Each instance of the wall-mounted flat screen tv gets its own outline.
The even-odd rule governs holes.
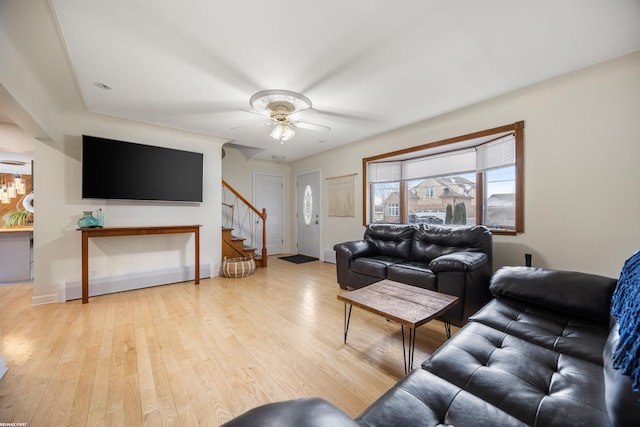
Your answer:
[[[83,135],[82,162],[82,198],[188,202],[203,202],[203,154],[199,153]]]

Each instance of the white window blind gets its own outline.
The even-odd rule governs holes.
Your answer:
[[[515,136],[511,134],[494,141],[472,148],[459,150],[452,152],[393,162],[372,162],[368,164],[368,177],[369,183],[391,182],[405,180],[442,176],[479,170],[485,170],[515,164]]]
[[[512,134],[495,141],[477,147],[478,152],[477,161],[478,161],[477,168],[479,170],[484,170],[515,164],[515,138]]]
[[[383,162],[373,163],[373,162],[368,164],[368,173],[367,175],[369,183],[390,182],[401,180],[401,162]]]
[[[412,179],[434,177],[466,172],[475,171],[476,167],[476,153],[474,148],[463,150],[409,160],[403,162],[403,179]]]

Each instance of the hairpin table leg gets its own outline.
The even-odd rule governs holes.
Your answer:
[[[450,316],[450,312],[448,311],[443,314],[443,321],[447,338],[448,340],[451,336],[451,329]]]
[[[352,309],[353,305],[349,305],[349,311],[347,316],[347,304],[345,301],[344,308],[344,343],[346,344],[349,325],[351,314]]]
[[[405,345],[405,338],[404,325],[401,325],[401,329],[403,346],[404,368],[405,375],[409,373],[413,368],[414,355],[416,336],[416,332],[415,328],[409,327],[408,348]]]

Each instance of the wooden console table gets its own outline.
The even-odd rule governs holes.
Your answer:
[[[198,285],[200,281],[199,273],[200,267],[199,232],[201,225],[181,225],[179,226],[158,226],[136,227],[117,227],[95,228],[88,228],[78,229],[82,234],[82,304],[88,303],[88,281],[89,283],[88,254],[89,238],[123,236],[144,235],[167,234],[195,233],[195,284]]]

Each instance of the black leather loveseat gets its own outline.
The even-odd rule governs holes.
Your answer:
[[[387,279],[459,297],[459,303],[450,311],[451,323],[460,326],[465,323],[468,317],[490,300],[489,283],[492,271],[492,235],[485,226],[462,226],[454,227],[429,224],[371,224],[366,229],[362,240],[346,242],[335,245],[337,278],[340,287],[344,289],[356,289]]]
[[[632,391],[632,380],[612,367],[614,354],[622,335],[636,322],[640,311],[640,290],[633,295],[620,295],[633,310],[628,317],[620,317],[620,324],[610,314],[610,304],[617,280],[589,274],[522,267],[504,267],[492,277],[491,291],[497,297],[469,319],[469,323],[430,357],[421,368],[413,370],[354,420],[324,399],[310,398],[270,404],[253,409],[228,423],[225,427],[306,426],[356,427],[391,426],[405,427],[420,426],[430,427],[445,426],[471,427],[518,426],[563,427],[581,426],[598,427],[640,426],[640,392]],[[634,285],[640,287],[640,277]]]

